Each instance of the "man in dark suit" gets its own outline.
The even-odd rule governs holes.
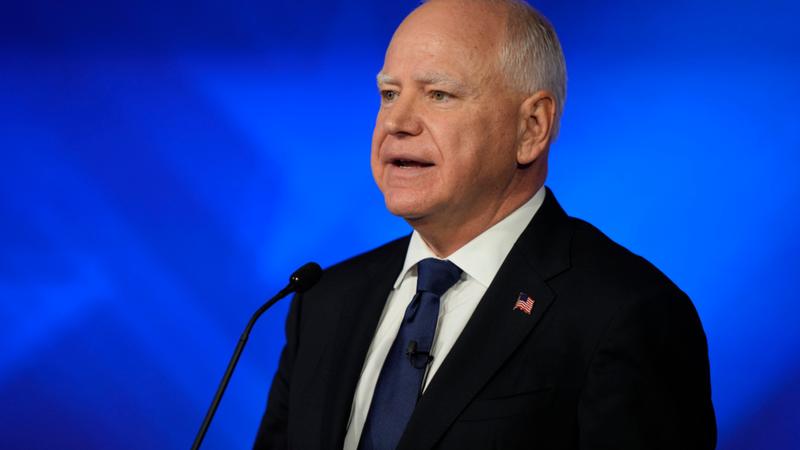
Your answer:
[[[327,269],[318,285],[293,300],[287,322],[287,338],[255,445],[256,449],[432,449],[712,449],[716,440],[705,336],[695,310],[687,296],[648,262],[617,245],[587,223],[568,217],[546,187],[547,157],[563,107],[566,78],[562,51],[551,25],[536,11],[518,1],[436,0],[423,4],[401,23],[390,44],[378,82],[381,98],[372,147],[372,170],[389,210],[413,226],[413,234]]]

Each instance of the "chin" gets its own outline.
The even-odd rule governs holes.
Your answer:
[[[418,200],[403,198],[399,198],[385,195],[385,205],[388,211],[392,214],[408,221],[416,220],[426,215],[426,205]]]
[[[398,206],[396,205],[391,205],[387,203],[386,205],[387,209],[390,213],[394,215],[402,218],[406,220],[414,220],[422,216],[421,212],[415,208]]]

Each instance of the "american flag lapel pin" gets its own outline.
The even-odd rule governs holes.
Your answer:
[[[520,292],[517,300],[514,306],[513,310],[518,310],[528,315],[531,315],[534,307],[535,300],[523,292]]]

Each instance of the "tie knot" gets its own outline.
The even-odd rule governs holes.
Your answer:
[[[438,296],[442,295],[459,280],[462,270],[450,261],[431,258],[427,258],[419,262],[417,266],[418,270],[417,291],[429,292]]]

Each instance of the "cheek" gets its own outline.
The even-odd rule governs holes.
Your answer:
[[[475,195],[488,190],[494,190],[497,183],[507,179],[516,169],[516,160],[507,136],[496,134],[487,129],[485,122],[482,127],[480,123],[472,124],[470,128],[464,128],[462,133],[447,135],[447,151],[443,152],[445,159],[445,178],[453,191],[454,195]]]
[[[450,181],[460,185],[469,183],[470,178],[475,176],[478,172],[485,156],[486,145],[484,133],[480,123],[474,122],[461,121],[455,126],[449,126],[440,128],[437,133],[433,133],[443,162],[444,172]]]
[[[429,118],[426,122],[426,126],[429,132],[432,143],[436,149],[442,162],[448,165],[457,163],[458,159],[462,158],[470,151],[472,127],[478,125],[462,118],[446,115],[442,117]]]
[[[371,146],[373,158],[378,150],[378,145],[381,139],[382,129],[380,125],[381,120],[380,115],[378,115],[373,131],[371,141]]]
[[[380,187],[381,183],[381,176],[383,172],[383,165],[379,163],[380,161],[380,145],[383,140],[385,135],[379,124],[380,122],[380,115],[379,115],[373,132],[371,144],[370,161],[371,168],[374,180]]]

